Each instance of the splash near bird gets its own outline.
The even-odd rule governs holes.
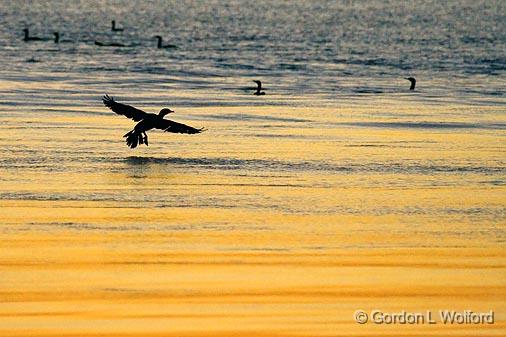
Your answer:
[[[414,90],[416,85],[416,79],[413,77],[407,77],[409,78],[405,78],[405,79],[410,81],[411,83],[410,90]]]
[[[203,128],[197,129],[184,124],[164,119],[164,116],[175,111],[166,108],[162,109],[158,114],[148,113],[133,107],[129,105],[118,103],[111,97],[106,94],[102,99],[104,105],[108,107],[117,114],[125,116],[139,123],[137,123],[133,130],[124,135],[127,145],[131,148],[135,148],[139,144],[144,144],[148,147],[148,139],[146,131],[156,128],[167,132],[187,134],[197,134],[206,130]]]
[[[257,80],[252,81],[255,82],[257,84],[257,88],[255,93],[253,94],[258,96],[261,95],[265,95],[265,92],[261,91],[262,87],[262,85],[261,81]]]

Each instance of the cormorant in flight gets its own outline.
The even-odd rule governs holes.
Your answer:
[[[124,135],[126,142],[129,147],[134,148],[139,144],[144,144],[148,147],[148,138],[146,132],[154,128],[163,130],[167,132],[189,134],[196,134],[206,130],[203,128],[197,129],[184,124],[164,119],[164,116],[175,111],[166,108],[162,109],[158,114],[148,113],[133,107],[129,105],[118,103],[111,97],[106,94],[102,99],[105,106],[109,107],[114,112],[120,115],[123,115],[139,123],[137,123],[133,130]]]
[[[122,28],[118,28],[117,29],[115,20],[112,20],[111,23],[111,31],[115,32],[119,32],[125,30]]]
[[[410,81],[411,83],[410,90],[414,90],[416,85],[416,79],[413,77],[407,77],[409,78],[404,78]]]
[[[162,37],[160,35],[156,35],[155,37],[158,41],[157,42],[157,48],[177,48],[177,46],[172,44],[163,45],[162,43],[163,41]]]
[[[257,84],[257,88],[255,93],[253,94],[256,95],[265,95],[265,92],[261,91],[262,87],[262,85],[261,81],[257,80],[252,81],[255,82]]]
[[[29,31],[26,27],[25,29],[23,29],[24,34],[24,38],[22,39],[26,42],[31,41],[44,41],[48,39],[37,37],[30,37],[29,35]]]

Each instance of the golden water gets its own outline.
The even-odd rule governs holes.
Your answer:
[[[0,236],[0,336],[479,336],[506,336],[506,263],[504,245],[504,130],[470,126],[505,123],[499,108],[410,104],[369,100],[361,104],[339,108],[240,107],[176,109],[175,119],[197,127],[206,126],[209,131],[195,136],[150,133],[150,146],[130,151],[120,139],[133,125],[130,121],[105,112],[99,103],[86,114],[19,112],[0,115],[2,152]],[[495,324],[412,325],[356,324],[353,315],[357,309],[418,312],[445,310],[495,312]],[[408,123],[437,123],[463,123],[464,127],[414,126]],[[372,120],[387,124],[367,125]]]

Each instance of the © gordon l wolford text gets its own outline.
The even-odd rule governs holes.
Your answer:
[[[452,310],[441,310],[434,312],[429,310],[424,312],[409,312],[403,310],[399,312],[387,312],[380,310],[372,310],[368,312],[363,310],[357,310],[354,314],[354,319],[357,323],[362,324],[370,323],[375,324],[383,324],[387,325],[396,324],[406,325],[427,324],[446,324],[450,325],[455,324],[459,325],[468,324],[494,324],[494,311],[491,310],[487,312],[474,312],[471,310],[458,311]]]

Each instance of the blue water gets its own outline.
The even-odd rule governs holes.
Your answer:
[[[0,1],[0,60],[0,78],[5,81],[39,83],[37,90],[26,89],[17,92],[1,87],[0,106],[9,107],[38,104],[53,107],[60,105],[88,106],[104,92],[131,97],[143,97],[142,92],[157,90],[165,93],[173,104],[179,106],[229,106],[262,104],[304,106],[325,105],[335,106],[370,96],[405,97],[409,84],[403,77],[413,76],[418,80],[417,91],[406,99],[438,104],[461,103],[493,105],[504,105],[506,89],[506,1],[489,1],[185,1],[53,1]],[[54,31],[60,32],[62,42],[57,45],[50,41],[24,43],[22,30],[26,26],[33,36],[51,38]],[[269,95],[262,101],[252,101],[250,95],[254,86],[253,79],[261,79]],[[164,36],[164,42],[177,45],[178,49],[158,50],[154,35]],[[125,43],[126,48],[94,46],[95,41]],[[109,25],[113,18],[124,32],[112,32]],[[144,104],[159,105],[166,97],[145,100]],[[60,87],[46,87],[46,83],[58,83]],[[177,93],[190,92],[190,97]]]

